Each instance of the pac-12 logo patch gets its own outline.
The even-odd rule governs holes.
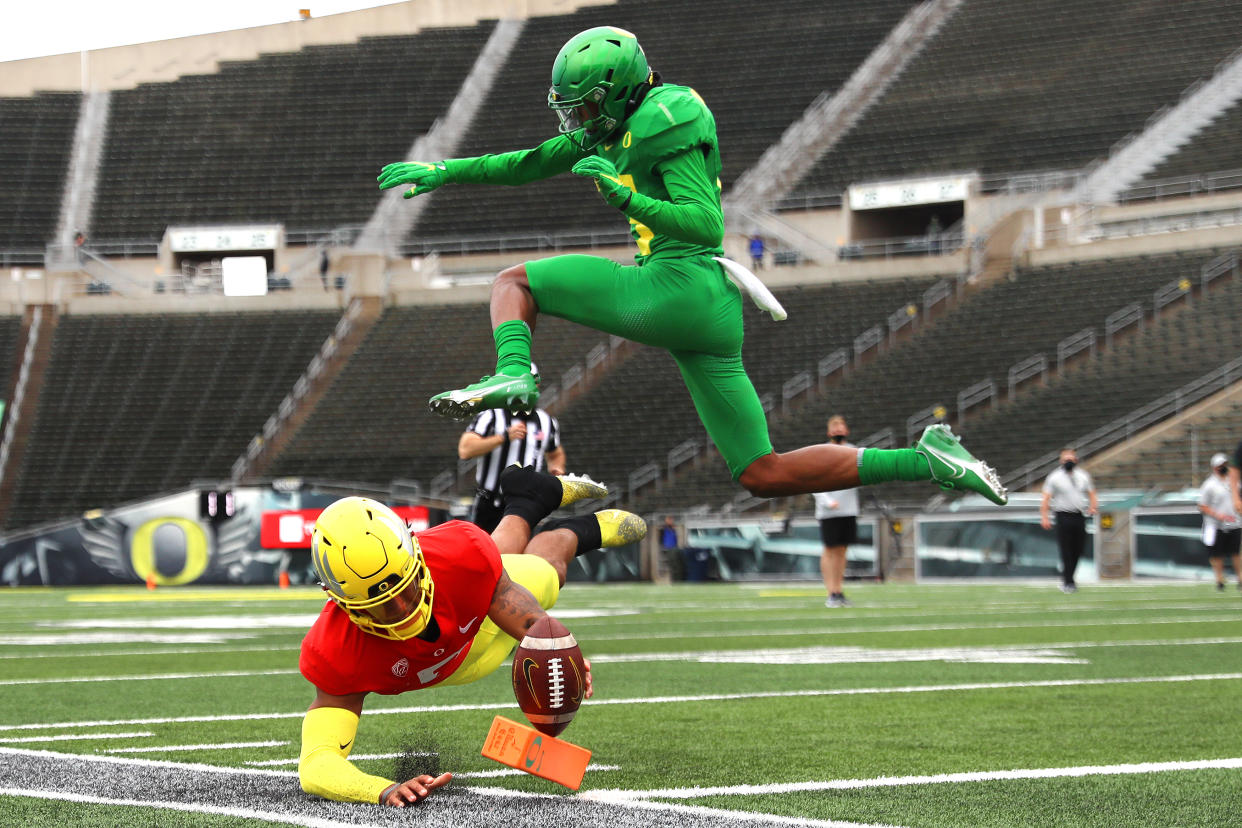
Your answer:
[[[401,679],[407,675],[409,668],[409,664],[408,659],[402,658],[394,664],[391,669],[392,674]]]

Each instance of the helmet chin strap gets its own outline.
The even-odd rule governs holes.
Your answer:
[[[633,92],[627,101],[622,120],[622,123],[629,118],[642,102],[650,90],[658,86],[662,85],[662,80],[659,72],[652,70],[648,77],[647,81],[636,85]]]

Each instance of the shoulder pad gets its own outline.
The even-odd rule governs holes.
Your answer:
[[[691,147],[716,144],[716,131],[714,117],[698,93],[688,87],[665,84],[652,90],[625,126],[635,144],[641,146],[643,155],[659,161],[682,152]]]

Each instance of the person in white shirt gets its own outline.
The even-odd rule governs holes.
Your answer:
[[[1242,542],[1242,526],[1228,482],[1229,458],[1225,453],[1217,453],[1210,459],[1213,472],[1200,487],[1199,509],[1203,516],[1203,542],[1215,575],[1217,590],[1222,592],[1225,588],[1224,563],[1226,557],[1231,558],[1233,569],[1242,590],[1242,578],[1240,564],[1240,546]]]
[[[821,572],[828,595],[825,606],[831,608],[850,606],[851,602],[843,595],[843,583],[848,545],[856,540],[859,509],[859,496],[857,487],[814,494],[815,506],[815,516],[820,525],[821,538],[824,548],[821,557]],[[831,443],[851,447],[852,443],[848,442],[849,426],[842,415],[834,415],[827,422],[827,435]]]
[[[1092,477],[1083,469],[1078,467],[1078,458],[1075,449],[1065,448],[1060,453],[1060,466],[1048,475],[1044,485],[1040,511],[1042,529],[1053,529],[1053,519],[1050,513],[1055,513],[1056,534],[1062,565],[1062,592],[1076,593],[1075,572],[1087,540],[1086,518],[1098,513],[1098,501]]]

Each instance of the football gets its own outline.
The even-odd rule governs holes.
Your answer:
[[[546,615],[534,624],[514,652],[512,678],[515,695],[520,708],[535,729],[549,736],[556,736],[566,728],[581,705],[585,689],[585,668],[581,651],[569,630],[559,621]]]

